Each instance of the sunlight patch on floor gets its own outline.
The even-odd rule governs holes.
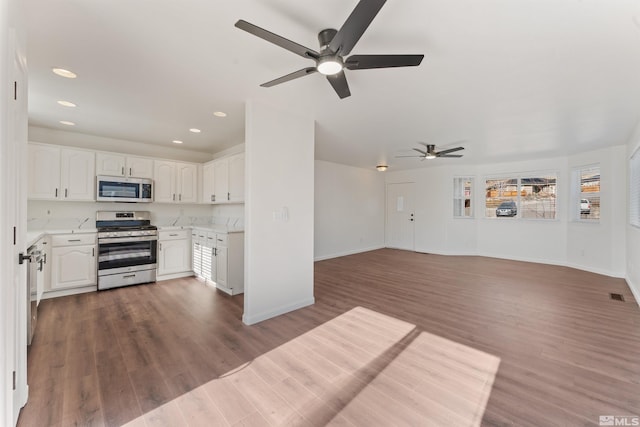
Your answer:
[[[407,425],[480,426],[500,361],[497,357],[426,332],[418,332],[412,324],[361,307],[357,307],[241,366],[128,423],[127,427],[148,426],[233,426],[290,425],[309,426],[332,425]]]

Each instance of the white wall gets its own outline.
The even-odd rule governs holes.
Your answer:
[[[199,163],[203,163],[213,159],[213,154],[177,148],[173,146],[164,146],[133,141],[116,139],[40,127],[29,126],[29,141],[68,146],[103,151],[108,151],[134,155],[176,160]]]
[[[314,255],[316,261],[380,248],[384,247],[385,207],[384,174],[377,171],[343,165],[325,161],[315,160],[315,194]]]
[[[246,175],[245,292],[243,321],[247,324],[252,324],[313,303],[314,160],[314,120],[282,109],[255,102],[248,102],[246,109]],[[288,218],[283,217],[284,211],[288,211]]]
[[[415,248],[420,252],[456,255],[471,254],[569,266],[622,278],[625,270],[625,232],[624,221],[620,216],[626,201],[625,186],[626,166],[624,156],[624,145],[573,156],[528,161],[468,166],[449,165],[388,173],[386,183],[415,182],[417,186]],[[503,174],[517,174],[546,171],[554,172],[558,174],[557,220],[496,219],[484,217],[484,179]],[[602,219],[596,223],[573,222],[568,211],[571,201],[570,176],[572,167],[592,164],[599,162],[601,166],[602,196]],[[453,219],[453,176],[475,176],[474,196],[475,219]]]
[[[625,213],[626,247],[626,279],[639,305],[640,305],[640,228],[629,225],[628,210],[628,205]],[[636,150],[640,150],[640,121],[627,144],[625,158],[627,163]],[[630,181],[627,178],[627,183]]]

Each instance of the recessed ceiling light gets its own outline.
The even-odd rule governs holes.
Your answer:
[[[386,165],[377,165],[376,168],[377,170],[383,172],[381,171],[386,171],[388,168],[388,166]]]
[[[72,102],[68,101],[60,100],[56,102],[62,106],[69,107],[76,107],[76,104]]]
[[[195,133],[200,133],[201,131],[201,130],[196,128],[193,128],[189,129],[190,132]]]
[[[58,122],[64,125],[70,126],[74,126],[75,124],[74,122],[68,121],[63,121],[65,120]]]
[[[63,77],[72,79],[77,77],[77,75],[73,72],[72,71],[60,68],[53,68],[52,71],[56,74]]]
[[[225,117],[228,115],[224,112],[220,111],[217,111],[213,113],[214,116],[221,117]]]
[[[184,142],[180,140],[173,140],[172,142],[176,144],[181,144]]]

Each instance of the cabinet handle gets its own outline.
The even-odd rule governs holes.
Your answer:
[[[69,197],[68,196],[68,190],[69,189],[65,188],[65,198]]]
[[[178,236],[178,234],[169,234],[169,236],[176,237],[174,236]]]
[[[129,176],[133,175],[132,174],[132,168],[129,168]]]
[[[181,201],[181,194],[179,194],[179,201]]]
[[[159,241],[158,246],[158,250],[161,251],[162,247],[161,243]]]
[[[214,250],[214,251],[213,255],[216,256],[217,256],[217,247],[212,249]]]
[[[43,257],[43,261],[45,265],[47,262],[47,254],[45,253]]]
[[[176,196],[174,192],[173,197],[173,201],[177,200],[176,199],[176,197],[174,196]]]
[[[55,196],[57,199],[58,195],[58,188],[56,188],[55,191]]]
[[[125,174],[125,169],[123,165],[121,173],[123,177]]]
[[[230,198],[230,194],[228,191],[227,195],[227,199],[229,202]]]
[[[81,242],[81,239],[68,239],[68,242]]]
[[[135,274],[131,274],[129,275],[124,275],[121,277],[126,278],[132,278],[136,276]]]
[[[92,248],[92,256],[95,257],[95,248]]]

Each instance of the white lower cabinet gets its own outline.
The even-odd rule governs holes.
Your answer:
[[[48,290],[53,291],[86,286],[93,286],[97,284],[96,243],[96,233],[82,234],[54,235],[51,240],[52,241],[51,258],[51,277]]]
[[[160,231],[158,243],[158,276],[177,275],[191,272],[191,249],[190,234],[188,230],[178,230],[176,231]]]
[[[197,229],[193,229],[192,234],[193,257],[192,266],[195,275],[213,284],[219,289],[231,295],[239,294],[244,292],[244,233],[219,233]]]

